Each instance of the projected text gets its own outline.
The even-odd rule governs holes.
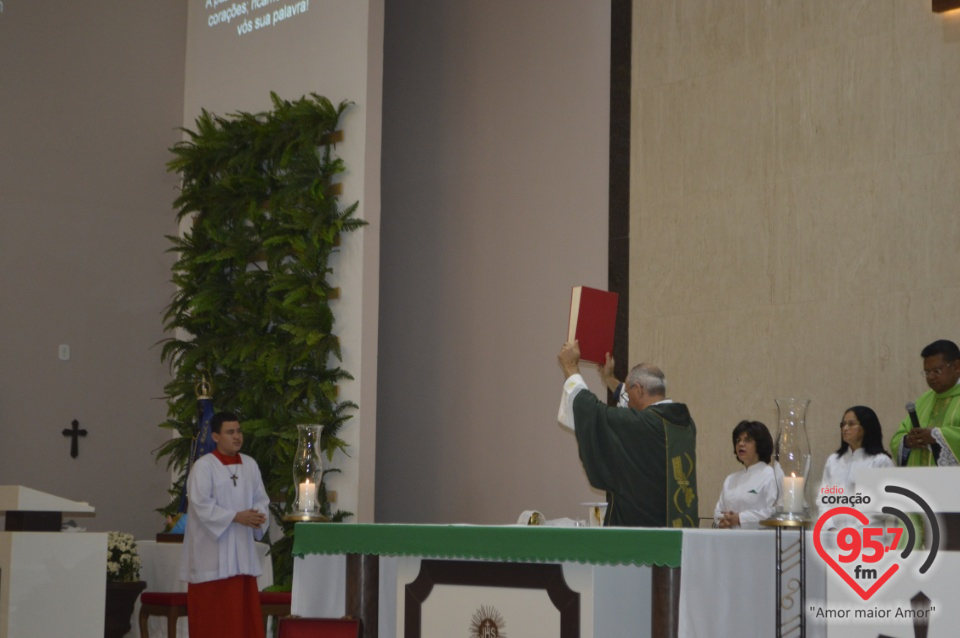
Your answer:
[[[289,0],[251,0],[239,2],[232,0],[206,0],[205,8],[207,12],[207,26],[211,28],[224,27],[234,27],[238,36],[249,34],[264,28],[273,27],[297,18],[307,13],[310,7],[310,0],[300,0],[293,2]]]

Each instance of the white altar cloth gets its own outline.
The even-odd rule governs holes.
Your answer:
[[[737,636],[741,638],[768,638],[776,635],[775,581],[776,569],[775,530],[771,529],[749,530],[703,530],[684,530],[682,553],[679,633],[680,637],[715,636]],[[811,532],[806,532],[806,592],[807,608],[814,604],[823,605],[826,595],[826,577],[824,564],[813,548]],[[806,635],[810,638],[822,638],[827,635],[824,622],[815,622],[807,616]],[[796,543],[799,535],[796,530],[784,529],[781,542],[785,548]],[[788,603],[794,611],[800,603],[797,592]],[[790,593],[785,583],[781,594]],[[790,611],[786,610],[783,617],[789,617]]]

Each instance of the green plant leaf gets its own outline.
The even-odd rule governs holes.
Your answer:
[[[272,110],[260,113],[237,113],[221,116],[202,109],[193,130],[183,129],[185,138],[173,146],[167,168],[181,177],[181,188],[174,202],[178,222],[190,222],[182,236],[167,236],[175,259],[171,279],[177,289],[163,314],[163,326],[171,335],[160,343],[160,359],[171,367],[172,377],[165,389],[168,419],[159,426],[179,434],[155,450],[156,458],[178,473],[169,503],[160,510],[172,514],[179,504],[196,428],[196,385],[203,376],[212,381],[215,407],[236,412],[242,418],[245,435],[244,450],[260,465],[268,493],[292,499],[291,467],[297,444],[298,423],[323,423],[321,442],[328,462],[349,447],[337,434],[357,405],[337,400],[337,382],[352,378],[346,371],[328,364],[341,358],[340,344],[334,333],[336,300],[330,300],[329,260],[338,238],[366,224],[355,217],[358,201],[343,207],[332,191],[333,180],[347,169],[329,141],[352,104],[346,100],[336,105],[316,93],[290,102],[271,92]],[[292,526],[284,523],[282,537],[271,541],[277,584],[288,584],[292,575]],[[331,510],[322,488],[322,511],[338,522],[352,514]],[[270,512],[280,521],[290,503],[273,503]]]

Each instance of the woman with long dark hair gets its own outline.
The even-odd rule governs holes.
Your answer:
[[[882,428],[876,413],[871,408],[864,406],[854,406],[846,410],[840,423],[841,445],[827,460],[824,468],[820,490],[816,498],[821,514],[835,506],[823,504],[822,496],[829,495],[852,497],[856,494],[855,478],[858,471],[864,468],[874,468],[893,467],[894,464],[889,454],[884,450]],[[839,529],[851,525],[863,526],[852,517],[844,517],[829,526]]]

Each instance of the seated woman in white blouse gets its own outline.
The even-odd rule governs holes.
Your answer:
[[[769,465],[773,451],[773,442],[769,430],[762,422],[743,420],[734,428],[732,436],[734,453],[744,468],[730,475],[725,479],[720,498],[715,508],[714,527],[725,529],[732,528],[759,528],[759,521],[769,518],[774,513],[779,491],[775,470]]]
[[[840,448],[827,459],[823,473],[820,492],[815,496],[821,514],[836,506],[822,503],[822,494],[844,495],[850,498],[856,494],[855,478],[857,471],[863,468],[874,468],[893,467],[894,463],[883,447],[883,436],[881,426],[876,414],[871,408],[864,406],[853,406],[846,411],[840,424],[841,442]],[[855,518],[844,516],[837,516],[827,524],[827,529],[833,528],[840,529],[849,525],[863,527]]]

